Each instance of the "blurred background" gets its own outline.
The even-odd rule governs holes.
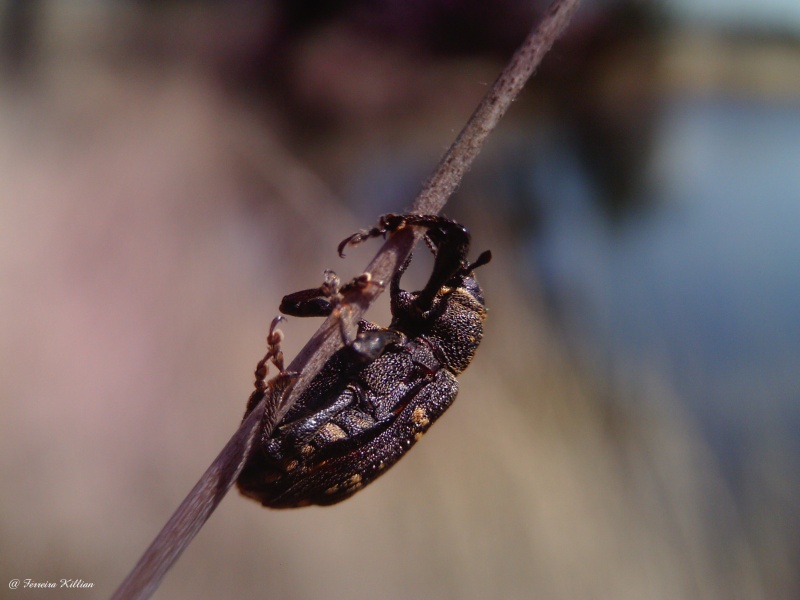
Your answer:
[[[386,476],[337,507],[271,512],[232,491],[166,578],[157,598],[218,598],[800,598],[800,234],[800,5],[792,0],[748,2],[588,0],[503,121],[445,212],[472,228],[474,256],[490,247],[495,260],[479,272],[490,310],[483,346],[461,381],[460,398],[417,448]],[[0,500],[0,580],[81,578],[96,585],[81,597],[108,597],[238,426],[271,320],[284,293],[317,285],[329,267],[346,279],[360,272],[379,246],[366,244],[339,260],[335,244],[384,213],[406,208],[545,4],[518,0],[391,0],[186,2],[7,0],[0,5]],[[320,323],[293,318],[283,326],[290,359]],[[403,287],[421,287],[431,265],[422,246]],[[19,597],[54,597],[54,590],[17,590]],[[370,317],[388,323],[384,297]]]

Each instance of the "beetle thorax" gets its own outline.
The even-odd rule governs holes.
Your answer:
[[[415,305],[418,293],[402,293],[401,306],[394,326],[411,337],[424,337],[442,361],[442,366],[457,375],[467,368],[474,356],[483,334],[483,322],[486,316],[486,308],[473,292],[480,289],[475,282],[472,286],[442,287],[435,297],[430,310],[420,314]]]
[[[445,357],[446,366],[455,374],[459,374],[468,367],[474,356],[483,334],[483,322],[486,316],[486,308],[464,287],[456,288],[442,288],[440,302],[444,309],[431,325],[428,335],[436,341],[440,350]]]

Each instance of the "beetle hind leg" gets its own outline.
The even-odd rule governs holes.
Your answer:
[[[268,349],[263,358],[259,361],[255,370],[255,389],[248,401],[245,416],[250,413],[265,395],[280,398],[286,390],[297,379],[297,373],[284,370],[284,358],[280,345],[284,338],[283,332],[276,328],[278,323],[286,318],[278,316],[272,320],[267,337]],[[267,381],[268,367],[270,361],[279,370],[279,374],[271,380]]]
[[[286,319],[281,316],[276,316],[271,323],[267,337],[268,350],[264,356],[257,365],[255,372],[255,387],[258,392],[262,392],[267,388],[266,379],[268,371],[268,363],[271,361],[280,372],[284,372],[284,358],[280,345],[284,338],[284,334],[281,330],[276,328],[279,322]]]

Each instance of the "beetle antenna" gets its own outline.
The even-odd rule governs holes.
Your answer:
[[[490,250],[487,250],[481,253],[476,261],[467,265],[465,268],[465,272],[470,272],[477,268],[486,264],[490,262],[492,255]]]

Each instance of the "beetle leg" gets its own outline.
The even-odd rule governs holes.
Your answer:
[[[357,391],[352,386],[348,385],[337,399],[330,405],[308,416],[299,419],[293,422],[285,424],[280,427],[281,432],[292,445],[298,449],[306,444],[329,422],[339,413],[359,400]]]
[[[400,287],[400,280],[412,261],[413,254],[412,252],[397,270],[392,279],[390,289],[390,293],[392,304],[392,312],[394,315],[395,309],[394,303],[396,298],[400,293],[402,291]]]
[[[353,291],[359,292],[371,286],[377,286],[383,289],[383,283],[372,279],[371,273],[367,272],[357,276],[351,281],[342,287],[338,295],[340,300],[344,296]]]
[[[341,242],[338,249],[342,257],[345,246],[356,245],[373,237],[383,236],[407,226],[423,227],[428,230],[425,237],[426,244],[433,250],[436,257],[432,274],[417,300],[417,307],[422,313],[429,310],[437,293],[456,275],[469,268],[466,258],[469,251],[471,236],[464,226],[450,219],[436,215],[398,214],[387,214],[380,217],[375,227],[359,231]],[[393,288],[399,289],[399,280],[396,275],[393,281]],[[477,266],[486,262],[483,255],[474,265]]]
[[[325,270],[325,279],[319,287],[303,290],[284,296],[278,309],[285,314],[302,317],[324,317],[330,315],[342,302],[344,297],[349,293],[362,290],[373,285],[383,287],[383,283],[372,280],[370,273],[364,273],[356,277],[348,283],[342,286],[338,277],[332,270]]]
[[[325,273],[325,280],[321,286],[297,292],[284,296],[280,306],[280,311],[294,316],[308,317],[334,315],[339,322],[341,337],[345,345],[351,348],[365,362],[374,360],[381,355],[387,345],[401,341],[401,336],[395,332],[387,330],[373,331],[361,331],[354,340],[347,332],[348,317],[350,312],[344,298],[348,293],[360,291],[374,285],[384,288],[381,282],[372,280],[370,273],[363,273],[342,287],[338,276],[328,269]],[[258,375],[263,372],[263,376],[259,380],[263,387],[263,380],[266,374],[266,362],[270,354],[259,365]],[[403,271],[408,266],[408,259],[402,269]]]
[[[285,391],[297,378],[298,374],[284,370],[284,359],[280,344],[284,337],[283,332],[276,328],[277,324],[286,318],[278,316],[272,320],[267,338],[268,350],[264,356],[257,365],[255,372],[255,389],[249,398],[245,414],[249,414],[266,394],[279,400]],[[267,382],[268,366],[270,360],[279,371],[278,375],[271,380]]]
[[[338,277],[333,271],[327,270],[325,274],[325,279],[319,287],[300,291],[284,296],[278,309],[285,314],[301,317],[319,317],[328,316],[332,311],[340,289],[340,281]]]
[[[417,215],[399,215],[390,213],[380,217],[376,226],[369,229],[361,230],[355,234],[351,235],[340,243],[337,249],[340,257],[344,257],[344,250],[346,246],[359,244],[371,238],[381,236],[385,237],[387,233],[393,232],[401,228],[408,222],[407,217]]]
[[[425,238],[425,242],[435,255],[434,268],[425,288],[421,291],[417,300],[417,308],[422,312],[429,310],[437,293],[444,287],[451,284],[454,277],[468,275],[472,270],[489,262],[492,254],[488,251],[483,252],[473,264],[467,261],[471,238],[469,231],[462,225],[449,219],[434,215],[405,215],[405,225],[423,226],[428,228]]]
[[[277,324],[286,318],[277,315],[273,320],[270,326],[267,338],[268,349],[265,355],[257,365],[255,372],[255,387],[257,392],[262,392],[267,388],[266,379],[268,371],[268,362],[271,360],[280,373],[284,371],[283,353],[280,348],[280,343],[284,339],[284,335],[282,331],[276,328]]]

